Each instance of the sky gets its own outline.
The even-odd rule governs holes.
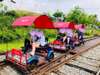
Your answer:
[[[98,16],[99,21],[100,19],[100,0],[14,0],[17,2],[15,4],[11,2],[9,1],[11,0],[4,0],[4,2],[2,2],[11,8],[8,9],[16,9],[25,10],[41,13],[48,13],[48,12],[52,13],[58,10],[62,11],[67,14],[70,10],[76,6],[80,6],[78,7],[83,8],[86,13],[93,14],[97,14]]]

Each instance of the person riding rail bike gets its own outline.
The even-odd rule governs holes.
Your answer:
[[[80,40],[80,44],[84,44],[84,36],[83,38],[85,30],[85,25],[84,27],[83,23],[77,31],[78,35],[79,42]]]
[[[43,33],[44,32],[38,31],[37,30],[34,35],[34,37],[31,31],[30,35],[31,33],[31,38],[32,42],[31,40],[32,49],[30,53],[30,55],[33,57],[29,59],[28,63],[32,64],[33,63],[37,64],[38,65],[46,63],[48,61],[54,57],[53,51],[52,48],[50,48],[45,39],[45,37]],[[41,49],[38,51],[41,52],[37,54],[36,51],[37,53],[37,49]],[[36,32],[39,34],[37,35],[36,36]],[[34,31],[33,30],[33,32],[34,32]],[[41,33],[41,34],[40,35],[40,33]],[[46,51],[46,52],[45,53],[45,51]]]

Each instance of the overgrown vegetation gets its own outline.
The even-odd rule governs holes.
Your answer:
[[[6,44],[4,43],[10,43],[17,40],[24,39],[27,35],[29,31],[33,29],[33,27],[22,27],[12,28],[12,26],[11,25],[14,20],[19,17],[29,15],[41,15],[39,14],[34,13],[23,11],[18,11],[20,10],[14,11],[15,10],[9,11],[8,12],[7,6],[6,6],[2,4],[0,4],[0,44],[1,42],[0,46],[0,50],[5,49],[4,45]],[[88,36],[95,35],[100,35],[100,31],[98,27],[100,26],[100,22],[97,19],[97,15],[95,14],[93,15],[85,13],[84,10],[78,7],[76,7],[70,11],[67,15],[60,11],[55,12],[52,16],[51,19],[52,17],[53,21],[56,21],[56,18],[61,17],[63,21],[72,21],[76,23],[77,24],[81,24],[81,23],[86,25],[87,27],[86,33],[84,33]],[[50,41],[54,39],[55,36],[56,38],[56,35],[57,31],[52,29],[53,30],[51,30],[45,29],[47,30],[43,30],[47,38],[48,36],[50,39]],[[14,46],[14,43],[10,44],[13,46]],[[19,43],[17,47],[19,47],[19,45],[21,46]]]

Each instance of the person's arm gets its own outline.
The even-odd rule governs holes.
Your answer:
[[[68,45],[69,44],[70,38],[68,36],[67,41]]]
[[[65,35],[63,38],[63,41],[64,43],[67,37]]]

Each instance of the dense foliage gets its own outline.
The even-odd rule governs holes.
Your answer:
[[[97,22],[97,15],[95,14],[91,14],[93,15],[85,13],[84,10],[78,7],[75,7],[75,8],[71,10],[68,14],[66,18],[67,21],[72,21],[78,24],[87,24],[85,25],[92,24],[96,24]]]
[[[18,17],[24,16],[29,14],[25,13],[27,12],[23,13],[25,12],[22,12],[18,11],[20,12],[14,11],[15,10],[9,11],[7,10],[7,6],[6,6],[2,4],[0,4],[0,43],[3,42],[7,42],[20,39],[24,37],[25,37],[28,32],[28,30],[32,29],[30,27],[26,27],[20,28],[20,27],[15,29],[15,27],[14,29],[11,25],[14,20]],[[23,32],[24,30],[25,34]]]
[[[57,10],[53,15],[53,17],[52,17],[54,21],[58,21],[56,20],[61,21],[65,21],[65,14],[62,12]]]

